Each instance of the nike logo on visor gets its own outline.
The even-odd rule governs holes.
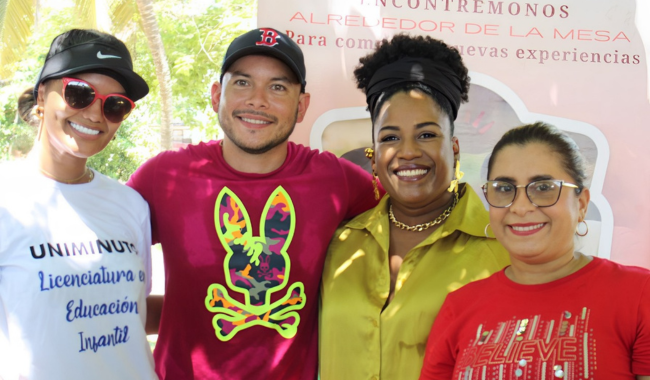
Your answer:
[[[102,51],[98,51],[97,56],[98,59],[103,59],[114,58],[121,59],[121,57],[113,55],[105,55],[100,52]]]

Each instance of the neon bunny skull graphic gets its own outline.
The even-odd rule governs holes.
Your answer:
[[[238,331],[255,326],[262,326],[274,329],[286,339],[294,337],[301,319],[296,311],[304,307],[306,299],[304,292],[304,285],[300,282],[291,284],[276,301],[272,301],[272,294],[281,291],[288,285],[291,265],[287,250],[293,237],[295,226],[295,211],[291,199],[285,190],[280,186],[269,197],[261,216],[258,236],[253,236],[253,226],[243,203],[233,192],[226,187],[219,193],[215,206],[215,225],[218,236],[227,253],[224,262],[224,268],[227,288],[221,284],[213,284],[209,286],[205,303],[208,310],[216,314],[213,318],[213,325],[217,338],[223,341],[231,340]],[[229,295],[228,290],[244,294],[244,304]]]

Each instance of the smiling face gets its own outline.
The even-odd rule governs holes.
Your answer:
[[[97,100],[88,107],[80,110],[74,109],[67,105],[62,95],[63,83],[62,79],[53,79],[40,86],[38,92],[38,105],[44,107],[43,130],[40,137],[42,147],[52,154],[63,156],[70,156],[85,159],[100,152],[111,141],[121,124],[110,122],[102,115],[102,100]],[[69,77],[79,78],[91,84],[102,95],[112,93],[125,94],[125,90],[115,79],[101,74],[92,73],[73,74]]]
[[[309,104],[309,94],[301,93],[301,87],[292,71],[282,62],[272,57],[256,55],[250,55],[241,58],[231,65],[223,77],[222,84],[214,83],[212,89],[212,104],[219,117],[219,121],[227,139],[244,152],[251,154],[262,154],[285,144],[297,122],[301,122]]]
[[[449,203],[452,195],[447,190],[453,177],[454,159],[459,153],[458,140],[450,135],[449,118],[429,96],[417,90],[411,90],[407,92],[399,92],[395,94],[383,104],[374,125],[375,151],[373,162],[373,169],[378,176],[383,186],[390,196],[394,206],[427,211],[438,208]]]
[[[496,237],[509,252],[512,260],[535,265],[568,260],[574,254],[574,235],[577,224],[584,219],[589,201],[589,190],[585,188],[578,196],[571,187],[563,187],[558,202],[551,207],[536,207],[528,200],[524,188],[517,189],[516,197],[511,206],[504,208],[497,208],[490,206],[490,223]],[[547,179],[557,179],[572,183],[577,182],[567,172],[562,165],[562,157],[543,143],[534,142],[523,145],[508,145],[498,152],[494,159],[489,179],[506,181],[516,185],[526,185],[533,181]]]

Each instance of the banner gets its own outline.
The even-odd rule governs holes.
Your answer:
[[[646,146],[650,140],[647,48],[650,28],[637,21],[650,18],[650,5],[632,0],[502,1],[478,0],[258,0],[258,27],[273,27],[286,32],[304,51],[307,68],[307,92],[311,93],[311,104],[306,117],[293,134],[292,140],[340,155],[360,147],[371,145],[371,127],[364,96],[355,86],[352,73],[360,57],[370,53],[376,42],[398,33],[431,36],[457,48],[471,73],[470,101],[461,107],[456,124],[456,135],[460,142],[462,167],[467,181],[478,191],[485,181],[487,160],[493,146],[506,130],[519,125],[541,120],[565,130],[575,139],[589,163],[591,201],[588,214],[589,234],[581,243],[581,251],[626,264],[650,267],[650,151]]]

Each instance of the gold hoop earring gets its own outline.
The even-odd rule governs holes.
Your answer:
[[[460,164],[459,160],[456,160],[455,171],[455,177],[451,182],[449,187],[446,191],[451,192],[457,193],[458,191],[459,183],[460,179],[464,176],[464,174],[460,169]]]
[[[589,231],[588,225],[586,221],[587,220],[582,220],[578,225],[576,228],[575,234],[578,236],[583,237],[587,235]],[[584,232],[582,232],[580,227],[582,223],[583,225],[584,223]]]
[[[488,234],[488,228],[490,227],[490,223],[486,224],[484,231],[484,234],[486,238],[495,238],[490,236]]]
[[[44,114],[44,107],[36,105],[35,105],[32,110],[32,114],[38,118],[39,120],[43,120]]]

